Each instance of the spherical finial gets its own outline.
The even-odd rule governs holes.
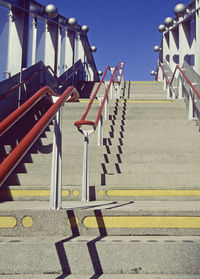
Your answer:
[[[96,46],[92,46],[91,48],[92,52],[96,52],[97,50]]]
[[[158,28],[159,32],[163,33],[165,30],[165,26],[166,25],[162,24],[161,25],[160,24]]]
[[[162,49],[157,45],[155,46],[154,47],[154,52],[158,52]]]
[[[156,74],[157,73],[153,70],[150,72],[151,76],[155,76]]]
[[[48,4],[45,8],[45,13],[51,18],[55,18],[57,16],[58,12],[58,11],[55,5],[51,4]]]
[[[183,16],[186,10],[186,8],[184,4],[180,3],[176,5],[174,9],[174,11],[175,15],[179,17]]]
[[[77,22],[76,18],[72,17],[68,19],[68,23],[70,26],[74,26],[78,23]]]
[[[84,33],[86,33],[90,30],[89,29],[87,25],[83,25],[81,28]]]
[[[100,69],[100,71],[98,71],[98,75],[101,76],[103,75],[103,73]]]
[[[172,17],[167,17],[164,22],[166,27],[169,27],[173,25],[173,21]]]

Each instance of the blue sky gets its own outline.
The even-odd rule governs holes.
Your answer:
[[[108,65],[115,66],[120,61],[124,61],[126,65],[124,76],[126,80],[154,80],[150,75],[150,70],[155,70],[158,56],[153,50],[154,45],[160,45],[162,35],[158,30],[158,26],[164,22],[165,18],[169,16],[174,17],[174,6],[179,3],[188,4],[192,1],[181,0],[183,1],[171,0],[103,0],[99,1],[91,0],[78,0],[74,1],[62,0],[38,0],[42,5],[53,4],[58,8],[59,13],[67,17],[75,17],[80,25],[88,25],[90,29],[88,33],[89,43],[97,47],[97,51],[94,55],[95,60],[98,70],[104,71]]]

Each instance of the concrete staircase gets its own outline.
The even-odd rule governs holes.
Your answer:
[[[83,137],[72,124],[78,120],[88,103],[88,99],[82,99],[80,103],[66,104],[62,111],[63,143],[63,209],[59,211],[48,211],[48,204],[52,140],[52,127],[48,130],[32,149],[32,153],[27,156],[16,170],[19,185],[14,184],[11,174],[9,189],[2,191],[2,195],[15,201],[0,203],[0,278],[10,279],[15,278],[55,278],[59,279],[66,278],[95,278],[174,279],[200,279],[200,190],[199,177],[200,149],[199,132],[194,122],[187,121],[187,110],[184,100],[167,100],[162,82],[125,82],[121,92],[121,99],[110,101],[110,120],[104,122],[104,146],[97,146],[97,132],[91,135],[89,151],[90,157],[90,193],[91,203],[81,203]],[[99,106],[97,100],[87,119],[94,120]]]

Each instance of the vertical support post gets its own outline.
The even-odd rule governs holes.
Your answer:
[[[98,146],[102,146],[103,144],[103,119],[102,112],[101,114],[98,125]],[[98,98],[99,102],[99,107],[101,106],[103,98]]]
[[[114,89],[114,84],[112,81],[111,85],[111,89],[110,87],[111,93],[111,99],[114,99],[114,93],[115,87]],[[111,68],[111,75],[113,75],[114,69],[116,68]]]
[[[178,99],[182,99],[183,97],[183,78],[181,74],[182,73],[179,73],[178,80]]]
[[[189,89],[189,117],[188,115],[189,120],[193,120],[194,116],[194,110],[193,97],[193,93],[192,89]]]
[[[105,103],[105,120],[109,120],[109,95],[108,93]],[[108,83],[108,82],[105,82],[105,88],[107,91]]]
[[[89,200],[89,138],[90,134],[94,131],[83,131],[84,137],[84,144],[83,161],[83,170],[82,187],[82,201],[84,202],[88,202]]]
[[[200,62],[200,9],[199,11],[200,5],[200,1],[198,0],[196,0],[195,7],[196,11],[195,20],[196,25],[195,32],[195,37],[196,43],[195,41],[196,46],[195,55],[196,56],[195,63],[195,70],[199,75],[200,73],[200,66],[199,68]]]
[[[50,199],[50,209],[56,210],[57,209],[61,209],[62,205],[61,188],[61,176],[62,178],[61,171],[62,164],[61,166],[62,160],[62,146],[61,125],[61,111],[59,110],[56,115],[55,118],[54,129],[53,150],[52,163],[51,178]]]

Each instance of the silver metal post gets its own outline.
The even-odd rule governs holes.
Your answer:
[[[103,144],[103,119],[102,112],[101,114],[98,125],[98,146],[102,146]],[[103,98],[98,98],[99,102],[99,107],[101,106]]]
[[[84,137],[84,145],[83,162],[83,171],[82,188],[82,201],[84,202],[88,202],[89,200],[89,147],[89,135],[90,135],[88,131],[83,131]]]
[[[192,89],[189,89],[189,111],[188,116],[189,120],[193,120],[194,119],[193,115],[194,117],[194,110],[193,97],[193,93]]]
[[[109,120],[109,94],[108,94],[106,99],[105,102],[105,120]],[[108,86],[108,82],[105,82],[105,90],[107,90]]]
[[[55,118],[54,129],[53,150],[52,162],[51,177],[50,199],[50,209],[56,210],[57,209],[61,209],[62,205],[61,188],[61,175],[62,151],[62,146],[61,125],[61,111],[59,110],[56,114]]]

